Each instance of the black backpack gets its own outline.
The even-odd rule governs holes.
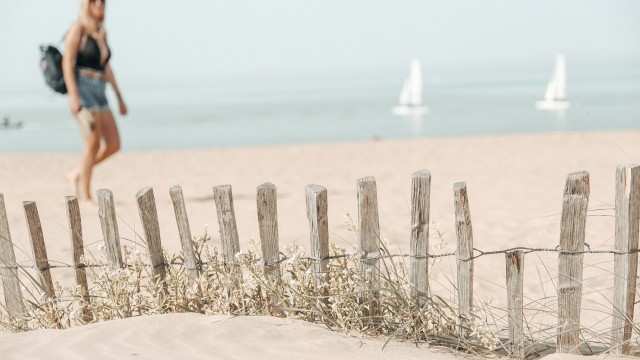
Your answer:
[[[40,45],[41,56],[40,67],[47,85],[56,92],[61,94],[65,94],[68,92],[64,81],[62,67],[62,54],[55,46],[49,45]]]

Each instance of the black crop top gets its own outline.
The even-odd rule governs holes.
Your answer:
[[[99,71],[104,71],[104,67],[108,62],[111,56],[111,52],[107,44],[107,49],[106,59],[102,63],[101,58],[102,54],[100,48],[97,43],[95,39],[90,36],[87,36],[87,39],[83,47],[79,48],[76,59],[76,67],[81,67],[93,69]]]

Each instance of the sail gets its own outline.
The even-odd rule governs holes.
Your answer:
[[[417,58],[412,58],[410,62],[409,71],[409,75],[404,82],[399,98],[399,105],[392,108],[392,113],[396,115],[421,115],[429,113],[429,108],[422,105],[422,73],[420,63]]]
[[[560,53],[556,55],[554,71],[552,76],[547,86],[544,97],[545,101],[564,101],[566,98],[566,65],[564,55]]]
[[[546,89],[545,93],[544,98],[547,101],[554,101],[556,96],[556,86],[555,77],[552,77],[549,82]]]
[[[403,86],[399,99],[399,104],[403,106],[407,106],[410,105],[411,89],[411,84],[410,79],[406,79]]]
[[[544,100],[536,102],[536,108],[548,110],[564,110],[569,108],[570,104],[566,99],[567,95],[566,90],[566,64],[564,55],[561,52],[556,55],[554,70],[545,91]]]
[[[556,55],[555,71],[554,75],[555,85],[555,93],[554,100],[558,100],[561,101],[566,99],[566,65],[564,55],[561,53]]]
[[[409,106],[418,106],[422,104],[422,76],[421,67],[418,59],[414,58],[411,60],[409,81],[410,83],[410,87]]]
[[[422,76],[421,67],[418,59],[414,58],[410,62],[409,77],[405,80],[399,99],[399,105],[404,106],[418,106],[422,104]]]

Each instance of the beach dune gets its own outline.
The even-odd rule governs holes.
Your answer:
[[[4,359],[216,359],[352,359],[414,359],[427,356],[431,359],[442,360],[451,358],[451,350],[419,348],[409,343],[392,342],[385,346],[385,339],[377,339],[350,337],[331,331],[323,326],[298,320],[269,317],[249,317],[209,316],[198,314],[170,314],[139,317],[88,325],[67,330],[49,330],[20,334],[0,336],[0,352],[10,355]]]
[[[256,186],[269,181],[278,187],[278,212],[280,245],[295,243],[308,248],[309,238],[304,189],[307,184],[318,184],[328,188],[330,240],[352,252],[358,237],[350,230],[349,217],[357,219],[356,180],[366,176],[376,177],[381,233],[393,253],[409,253],[411,184],[412,173],[426,168],[432,175],[431,198],[432,243],[442,243],[442,252],[455,251],[455,234],[453,204],[453,183],[463,181],[467,184],[475,247],[484,251],[499,250],[520,246],[555,248],[558,243],[563,189],[567,174],[583,170],[589,171],[591,188],[590,213],[587,223],[587,241],[592,249],[613,247],[615,171],[617,165],[640,162],[640,131],[613,131],[609,132],[565,133],[373,141],[358,143],[295,145],[265,147],[139,152],[123,152],[95,170],[94,189],[105,188],[113,191],[121,243],[143,248],[144,243],[135,196],[140,189],[148,186],[154,188],[163,246],[173,252],[179,251],[180,243],[169,191],[170,186],[180,184],[183,190],[192,234],[199,237],[206,231],[219,243],[218,227],[212,187],[225,184],[231,184],[241,249],[259,250],[259,236],[256,207]],[[104,351],[106,357],[168,358],[183,351],[196,357],[244,358],[263,353],[268,358],[282,357],[291,358],[303,353],[309,358],[353,357],[403,358],[414,356],[437,356],[427,350],[400,346],[381,350],[381,343],[371,340],[355,340],[326,332],[317,325],[261,317],[245,319],[188,314],[158,316],[85,326],[70,330],[0,336],[0,351],[32,357],[50,350],[61,357],[72,354],[75,347],[79,358],[93,347]],[[71,260],[71,245],[63,198],[74,193],[62,175],[78,162],[78,154],[0,154],[0,190],[4,195],[12,238],[19,263],[31,264],[32,255],[22,204],[25,200],[36,201],[50,261],[69,264]],[[504,255],[481,257],[474,263],[477,296],[499,306],[506,305]],[[455,260],[447,257],[430,275],[434,293],[455,301],[455,292],[448,280],[454,278]],[[81,208],[83,231],[87,253],[96,253],[102,237],[96,208],[85,206]],[[532,269],[525,285],[525,296],[534,297],[548,290]],[[69,285],[74,279],[71,269],[53,269],[53,280]],[[556,254],[541,254],[538,258],[554,272]],[[599,322],[597,315],[584,312],[583,321]],[[26,347],[37,335],[39,345]],[[606,275],[608,267],[614,268],[612,260],[603,266]],[[296,329],[287,335],[279,332],[283,329]],[[435,238],[436,228],[443,234],[442,239]],[[608,289],[597,296],[607,296]],[[179,342],[172,347],[170,339]],[[46,343],[53,348],[45,351]]]

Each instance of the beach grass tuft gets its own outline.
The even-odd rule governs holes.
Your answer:
[[[0,327],[12,332],[72,327],[109,320],[154,314],[193,312],[211,315],[253,316],[266,315],[293,318],[324,325],[330,329],[351,336],[370,336],[447,348],[488,357],[509,355],[507,310],[492,305],[490,299],[479,297],[475,300],[474,310],[468,318],[460,319],[454,298],[455,282],[445,277],[445,281],[452,294],[444,297],[432,293],[413,296],[405,261],[392,257],[381,257],[379,270],[380,280],[374,283],[360,272],[360,259],[355,249],[345,249],[330,243],[329,272],[319,276],[315,271],[315,260],[309,258],[304,248],[294,244],[284,247],[277,275],[265,271],[265,264],[260,257],[259,244],[252,242],[251,250],[237,253],[233,261],[225,262],[221,249],[213,245],[212,237],[206,231],[203,236],[193,239],[192,243],[199,266],[199,275],[195,282],[190,278],[181,253],[163,253],[167,276],[162,280],[153,276],[146,253],[141,244],[123,245],[124,269],[115,269],[110,266],[104,246],[84,260],[89,281],[89,303],[85,303],[85,295],[79,286],[55,285],[55,297],[51,298],[39,290],[34,276],[23,270],[32,284],[25,284],[26,315],[19,318],[11,317],[5,308],[0,308]],[[553,351],[557,327],[557,302],[553,295],[539,299],[525,298],[525,346],[528,357],[536,357]],[[590,337],[583,342],[606,345],[609,334],[585,330],[581,334]],[[435,229],[430,254],[438,254],[444,247],[443,234]],[[439,264],[443,258],[434,258],[430,265],[430,274]],[[382,250],[389,254],[388,242],[381,240]],[[538,270],[543,288],[544,270]]]

